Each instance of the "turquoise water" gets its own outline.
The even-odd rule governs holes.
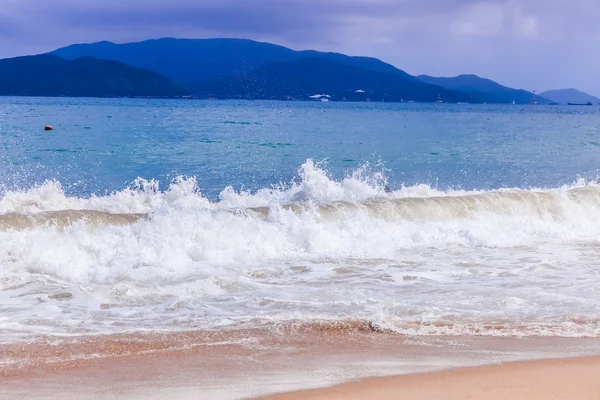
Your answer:
[[[98,194],[123,189],[138,177],[159,180],[163,188],[176,176],[195,176],[204,195],[214,199],[226,186],[253,191],[273,185],[290,183],[297,175],[297,170],[308,158],[323,163],[332,177],[339,179],[351,170],[368,165],[373,170],[382,171],[392,188],[424,184],[441,189],[491,189],[505,187],[555,187],[571,183],[581,177],[596,178],[600,159],[600,110],[595,107],[573,107],[327,103],[220,101],[195,101],[107,99],[2,98],[0,102],[0,182],[5,189],[24,189],[51,179],[59,180],[67,192],[76,195]],[[42,130],[47,123],[56,129],[49,133]]]
[[[47,335],[58,337],[113,333],[279,327],[290,324],[365,321],[404,335],[576,336],[600,337],[600,187],[597,183],[600,161],[600,110],[594,107],[309,103],[170,100],[0,98],[0,344]],[[52,132],[43,131],[46,123],[55,126]]]

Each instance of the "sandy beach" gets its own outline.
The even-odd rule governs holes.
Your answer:
[[[0,346],[0,398],[7,400],[28,398],[45,399],[240,399],[341,385],[328,389],[277,395],[273,399],[317,398],[321,399],[438,398],[440,394],[449,399],[486,398],[492,399],[515,398],[564,398],[566,392],[573,399],[599,398],[597,378],[600,365],[599,358],[575,358],[599,354],[599,339],[573,338],[409,337],[385,332],[372,332],[359,326],[337,327],[317,326],[303,330],[243,330],[173,334],[119,335],[45,341]],[[516,361],[557,358],[562,359],[513,364],[499,364]]]
[[[398,400],[407,399],[438,399],[455,400],[478,399],[496,400],[507,399],[547,400],[552,399],[593,400],[600,398],[600,357],[593,358],[565,359],[524,362],[452,370],[425,374],[418,374],[385,378],[375,378],[349,383],[331,388],[314,390],[264,397],[265,400],[295,400],[306,399],[341,400],[394,399]]]

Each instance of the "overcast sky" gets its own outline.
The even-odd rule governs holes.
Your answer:
[[[437,76],[452,76],[463,73],[474,73],[513,87],[541,91],[549,89],[575,87],[600,96],[600,0],[269,0],[0,0],[0,58],[44,52],[73,43],[105,40],[125,42],[164,37],[206,38],[211,37],[236,37],[268,41],[298,49],[315,49],[378,57],[412,74],[427,74]]]

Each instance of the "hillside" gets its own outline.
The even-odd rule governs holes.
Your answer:
[[[168,78],[158,73],[138,68],[134,68],[120,62],[104,60],[88,57],[79,58],[72,60],[65,60],[54,55],[37,55],[0,60],[0,95],[99,97],[132,96],[155,97],[175,97],[187,94],[186,90]]]
[[[306,58],[294,61],[269,64],[244,74],[220,79],[195,82],[189,85],[190,90],[200,97],[268,99],[293,99],[308,100],[311,95],[324,94],[331,96],[332,100],[364,101],[368,99],[375,101],[404,101],[435,102],[439,94],[445,102],[473,102],[472,98],[463,93],[449,90],[407,79],[393,72],[377,72],[326,58]]]
[[[554,102],[562,104],[575,103],[581,104],[585,104],[589,102],[593,104],[600,104],[600,98],[590,95],[584,92],[580,91],[576,89],[563,89],[559,90],[553,90],[544,92],[540,95]]]
[[[354,57],[341,54],[308,50],[298,51],[274,44],[244,39],[182,39],[164,38],[133,43],[117,44],[106,41],[88,44],[76,44],[56,50],[51,53],[68,60],[86,57],[117,61],[135,67],[157,72],[175,81],[192,92],[203,97],[236,98],[304,98],[308,95],[326,91],[333,93],[340,98],[362,99],[379,97],[391,101],[401,100],[434,101],[439,94],[445,102],[466,101],[473,103],[506,103],[529,104],[534,96],[531,92],[510,88],[493,81],[473,75],[462,75],[452,78],[437,78],[424,75],[416,77],[378,59],[367,57]],[[319,70],[299,71],[297,67],[301,65],[310,69],[317,65],[316,60],[322,60],[327,69],[321,75]],[[370,87],[369,93],[351,92],[349,88]],[[539,104],[547,104],[552,102],[542,96],[537,98]],[[338,68],[337,72],[331,69]]]
[[[214,79],[244,74],[266,65],[274,63],[294,61],[304,58],[323,58],[347,64],[372,71],[394,73],[420,84],[418,79],[378,59],[366,57],[351,57],[343,54],[312,51],[296,51],[279,45],[243,39],[180,39],[164,38],[134,43],[118,44],[104,41],[90,44],[77,44],[56,50],[51,53],[66,59],[73,59],[85,56],[90,56],[103,59],[120,61],[132,66],[143,68],[158,72],[176,81],[183,82]]]
[[[424,82],[446,88],[446,89],[464,91],[474,98],[481,102],[498,103],[512,103],[513,101],[518,104],[530,104],[533,96],[533,93],[527,91],[510,88],[488,79],[479,77],[475,75],[460,75],[456,77],[433,77],[425,75],[421,75],[417,77]],[[552,102],[543,96],[537,96],[538,104],[547,104]]]

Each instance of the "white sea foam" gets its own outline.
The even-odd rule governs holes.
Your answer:
[[[382,172],[371,172],[368,166],[353,171],[344,179],[340,181],[332,180],[328,175],[327,171],[309,159],[298,171],[298,180],[285,186],[265,188],[254,193],[236,191],[229,186],[221,192],[219,202],[211,203],[203,196],[195,178],[178,177],[171,182],[167,190],[160,191],[158,182],[154,180],[137,179],[126,189],[103,196],[94,195],[88,198],[68,197],[65,193],[59,181],[49,181],[24,191],[6,191],[0,199],[0,213],[35,213],[47,211],[72,210],[90,210],[113,213],[146,213],[168,209],[240,208],[263,207],[296,203],[326,204],[338,201],[357,202],[378,197],[393,198],[452,196],[477,192],[453,191],[444,192],[433,189],[427,185],[420,185],[402,188],[389,194],[385,193],[386,180]]]
[[[484,192],[441,191],[422,185],[386,193],[384,176],[364,168],[339,181],[331,180],[324,169],[309,161],[300,168],[298,180],[286,186],[250,193],[224,189],[218,202],[209,202],[202,194],[194,179],[177,178],[166,191],[159,191],[157,182],[138,180],[129,189],[103,196],[84,198],[66,196],[58,182],[49,182],[29,190],[5,193],[0,202],[0,328],[6,341],[38,333],[71,334],[129,331],[139,329],[206,329],[226,325],[277,323],[288,321],[339,320],[368,320],[389,329],[408,334],[461,334],[599,336],[600,330],[597,287],[600,282],[600,187],[582,182],[570,187],[542,190],[508,189]]]

